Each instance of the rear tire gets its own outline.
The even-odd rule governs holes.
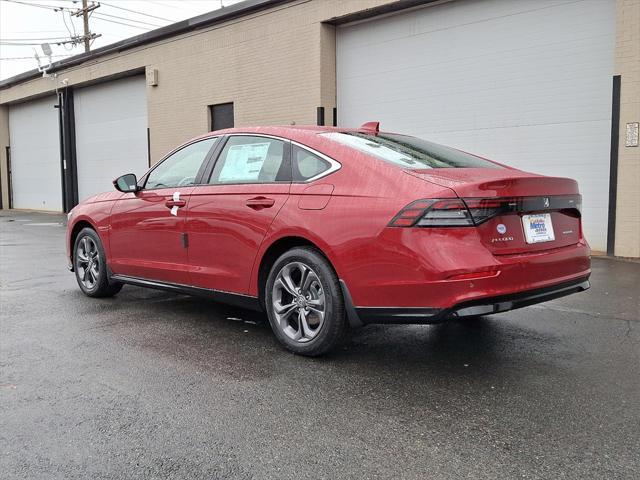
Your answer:
[[[107,297],[111,297],[120,291],[123,285],[122,283],[109,281],[106,260],[106,256],[99,236],[92,228],[83,228],[76,237],[73,249],[73,262],[76,279],[80,288],[85,295],[96,298]]]
[[[296,247],[286,252],[278,258],[272,267],[266,282],[265,295],[265,303],[269,321],[276,337],[284,347],[295,353],[308,356],[316,356],[324,354],[340,345],[348,337],[348,324],[345,314],[344,302],[337,276],[331,265],[319,251],[310,247]]]

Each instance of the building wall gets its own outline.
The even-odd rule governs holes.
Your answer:
[[[333,27],[320,23],[330,18],[393,2],[389,0],[301,0],[152,44],[94,59],[81,65],[57,72],[57,78],[38,78],[0,91],[0,104],[17,101],[51,91],[65,79],[68,86],[80,85],[117,74],[142,68],[158,70],[158,86],[148,88],[148,112],[151,141],[151,155],[153,163],[175,145],[208,130],[208,105],[234,101],[236,126],[263,124],[316,124],[316,106],[324,106],[330,114],[335,104],[335,50],[332,46]]]
[[[264,124],[316,124],[316,107],[324,105],[327,123],[331,122],[332,111],[335,106],[335,27],[321,23],[326,20],[394,2],[389,0],[299,0],[216,25],[147,45],[97,58],[76,66],[56,72],[56,77],[33,79],[0,91],[0,131],[2,168],[6,170],[4,147],[9,137],[6,104],[36,97],[64,86],[79,87],[130,72],[158,69],[158,86],[147,86],[148,112],[150,135],[151,163],[155,163],[173,147],[193,137],[207,132],[209,125],[208,105],[234,101],[236,126]],[[7,196],[8,182],[3,169],[2,192]]]
[[[626,257],[640,257],[640,147],[625,147],[625,128],[627,123],[640,122],[640,0],[617,0],[615,75],[621,75],[620,128],[618,155],[618,174],[615,255]]]
[[[325,106],[325,123],[330,125],[336,97],[335,64],[335,27],[321,22],[396,1],[392,0],[298,0],[158,42],[87,61],[81,65],[57,72],[57,78],[37,78],[0,91],[0,160],[2,164],[2,196],[7,197],[7,181],[4,145],[8,144],[8,127],[6,103],[19,101],[53,91],[65,79],[68,86],[78,86],[128,72],[158,69],[158,86],[147,86],[147,92],[152,164],[174,146],[192,137],[208,132],[209,120],[208,105],[234,101],[236,126],[263,124],[316,124],[316,107]],[[627,122],[638,121],[640,116],[640,0],[616,0],[617,20],[616,73],[622,76],[620,131],[618,201],[615,255],[640,257],[640,147],[624,147],[624,127]]]

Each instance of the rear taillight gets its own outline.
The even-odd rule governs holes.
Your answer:
[[[502,197],[503,198],[465,198],[464,201],[468,208],[472,217],[477,225],[497,215],[512,212],[517,212],[522,203],[522,199]]]
[[[574,214],[579,217],[581,209],[581,195],[563,195],[562,196],[508,197],[483,198],[425,199],[414,201],[401,210],[388,225],[395,227],[457,227],[478,225],[498,215],[513,213],[541,212],[550,211],[563,211]]]
[[[461,199],[426,199],[415,201],[403,208],[392,220],[389,225],[395,227],[446,227],[473,226],[474,222],[468,209]]]

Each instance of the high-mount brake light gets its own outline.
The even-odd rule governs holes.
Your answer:
[[[464,203],[461,199],[456,198],[454,199],[427,199],[414,201],[401,210],[392,220],[389,225],[393,227],[442,227],[473,226],[474,222],[469,211]]]

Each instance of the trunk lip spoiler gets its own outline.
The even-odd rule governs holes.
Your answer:
[[[515,213],[534,213],[538,212],[543,213],[555,211],[570,210],[574,210],[578,212],[578,216],[581,217],[581,210],[582,198],[580,194],[555,195],[543,195],[527,196],[487,197],[460,197],[471,213],[474,220],[475,225],[479,225],[496,216],[504,214]],[[489,203],[499,203],[502,208],[494,214],[477,223],[472,210],[479,207],[482,208],[482,201]],[[470,206],[474,202],[478,202],[478,207]],[[506,204],[506,209],[502,204]]]

